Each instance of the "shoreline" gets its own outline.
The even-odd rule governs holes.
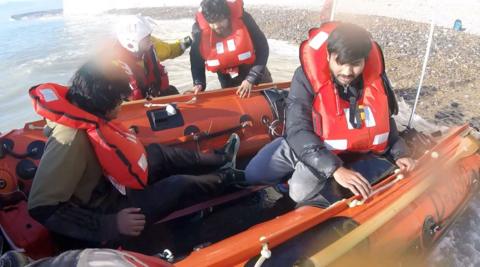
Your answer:
[[[15,20],[22,20],[33,19],[46,18],[58,16],[63,15],[63,9],[52,9],[50,10],[38,11],[30,12],[15,14],[10,16],[10,19]]]
[[[301,9],[315,11],[327,9],[335,3],[335,12],[368,15],[385,16],[400,19],[404,19],[419,22],[430,23],[433,19],[436,25],[451,28],[453,27],[455,20],[460,19],[465,31],[480,35],[480,16],[475,11],[480,10],[480,1],[476,0],[465,0],[458,2],[447,0],[424,1],[410,0],[399,1],[389,0],[370,0],[366,1],[350,0],[304,0],[300,1],[292,0],[243,0],[245,6],[248,10],[256,8],[271,9],[279,8],[286,9]],[[98,14],[112,9],[147,8],[191,7],[198,8],[199,0],[164,0],[160,1],[152,0],[126,1],[106,1],[86,0],[82,1],[72,0],[63,0],[65,13],[69,15],[90,14]]]
[[[432,48],[418,108],[418,114],[428,121],[441,126],[451,126],[469,122],[475,127],[480,128],[480,115],[477,111],[480,100],[480,81],[476,73],[480,66],[480,36],[436,26]],[[374,39],[379,43],[383,50],[386,63],[386,71],[392,83],[397,97],[402,97],[409,105],[413,106],[426,47],[429,24],[387,17],[378,16],[356,15],[344,13],[338,13],[336,18],[343,21],[353,22],[362,26],[371,32]],[[252,7],[246,9],[254,18],[269,40],[274,39],[290,42],[297,45],[307,37],[308,30],[321,24],[320,12],[301,9],[269,8],[260,8]],[[160,8],[148,8],[112,10],[108,14],[136,14],[140,13],[158,20],[167,20],[188,18],[193,19],[197,8],[193,7],[164,7]],[[287,29],[284,25],[291,25]]]

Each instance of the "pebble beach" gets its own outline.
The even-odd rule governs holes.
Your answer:
[[[417,113],[424,119],[438,126],[450,126],[468,123],[480,129],[480,115],[477,111],[480,107],[480,80],[476,74],[480,66],[480,36],[462,31],[456,31],[451,28],[435,26],[433,43]],[[341,13],[336,14],[335,20],[352,22],[361,25],[371,32],[373,37],[383,49],[386,62],[386,72],[392,83],[398,98],[403,98],[408,105],[413,106],[419,81],[427,43],[430,24],[382,16]],[[259,26],[264,32],[268,39],[282,40],[297,45],[307,38],[308,30],[313,27],[318,27],[325,18],[321,17],[320,12],[311,10],[274,7],[247,7],[246,11],[252,14]],[[109,12],[117,14],[135,14],[140,13],[158,20],[169,20],[185,18],[194,18],[197,7],[162,7],[137,9],[115,10]]]

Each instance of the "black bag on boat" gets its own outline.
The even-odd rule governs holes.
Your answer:
[[[356,159],[351,160],[351,155],[346,162],[345,167],[359,173],[368,180],[371,185],[375,184],[393,173],[397,166],[387,159],[370,153],[356,157],[352,157]],[[353,195],[351,191],[337,183],[335,179],[329,177],[319,194],[331,204],[332,204],[344,198],[348,198]]]

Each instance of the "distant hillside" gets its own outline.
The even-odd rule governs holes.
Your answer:
[[[17,20],[33,19],[49,17],[58,16],[63,14],[63,9],[54,9],[52,10],[40,11],[23,13],[14,15],[11,16],[12,19]]]

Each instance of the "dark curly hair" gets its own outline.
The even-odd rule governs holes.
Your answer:
[[[202,13],[206,20],[210,23],[214,23],[230,17],[231,13],[227,3],[226,0],[203,0],[200,5]]]
[[[343,23],[336,27],[329,36],[327,40],[327,49],[329,53],[338,53],[337,63],[341,64],[345,64],[353,62],[360,59],[366,58],[369,54],[372,47],[371,35],[363,28],[357,25],[349,23]]]
[[[78,69],[72,78],[70,87],[67,93],[67,100],[75,104],[82,109],[88,112],[103,118],[111,111],[115,109],[120,103],[132,93],[129,85],[128,76],[121,68],[111,64],[104,65],[94,62],[88,62]]]

